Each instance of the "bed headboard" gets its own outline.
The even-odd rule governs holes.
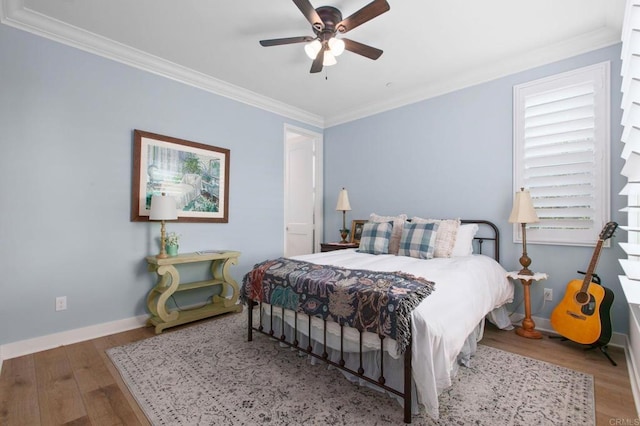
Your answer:
[[[493,245],[493,257],[499,264],[500,260],[499,239],[499,229],[494,223],[484,220],[461,220],[461,224],[478,224],[479,229],[474,239],[477,243],[477,253],[482,254],[483,247],[483,243],[487,241],[491,242]]]

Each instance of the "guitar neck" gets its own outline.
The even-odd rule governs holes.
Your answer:
[[[587,292],[589,286],[591,282],[596,266],[597,265],[604,240],[603,239],[599,239],[594,250],[589,266],[584,278],[583,283],[581,287],[581,292]]]

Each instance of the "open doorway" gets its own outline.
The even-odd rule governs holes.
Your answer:
[[[323,191],[322,134],[285,124],[285,177],[284,194],[285,210],[284,215],[285,243],[284,252],[285,256],[292,256],[311,253],[319,251],[323,220]]]

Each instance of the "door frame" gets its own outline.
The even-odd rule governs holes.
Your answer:
[[[287,182],[288,175],[287,152],[287,142],[289,134],[294,134],[308,138],[313,140],[314,145],[315,173],[314,179],[315,181],[313,231],[313,252],[320,252],[320,246],[323,235],[323,225],[324,221],[323,214],[323,201],[324,197],[323,184],[323,134],[285,123],[283,136],[284,146],[283,152],[284,160],[284,180],[283,184],[284,192],[284,208],[283,239],[283,253],[286,252],[287,234],[286,226],[288,221],[287,212],[288,199]]]

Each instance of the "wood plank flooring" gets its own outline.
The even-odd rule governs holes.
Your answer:
[[[22,425],[149,425],[148,421],[131,395],[104,351],[109,348],[153,336],[153,328],[142,328],[4,361],[0,382],[0,425],[7,426]],[[529,340],[519,337],[512,331],[502,331],[488,325],[482,343],[494,347],[567,367],[593,375],[595,379],[596,416],[598,425],[621,425],[640,424],[633,399],[624,352],[618,348],[610,348],[610,354],[619,365],[615,368],[598,350],[585,351],[577,344],[556,339]]]

